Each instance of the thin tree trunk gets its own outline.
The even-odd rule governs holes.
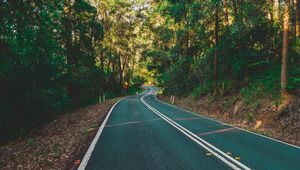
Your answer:
[[[294,14],[297,15],[295,14],[296,10],[294,0],[290,0],[290,13],[292,14]],[[292,35],[296,35],[296,24],[293,24],[291,28],[290,26],[290,30],[292,33]],[[294,19],[293,21],[291,17],[290,19],[292,24],[294,21]]]
[[[219,31],[219,11],[218,6],[219,8],[218,4],[216,4],[215,11],[215,47],[214,64],[214,94],[215,96],[218,92],[217,85],[218,87],[218,47],[219,35],[218,37]]]
[[[299,38],[300,36],[300,0],[295,0],[296,12],[295,10],[296,20],[296,38]]]
[[[122,86],[123,84],[123,72],[121,58],[121,54],[119,57],[119,84],[122,89],[124,87]]]
[[[187,54],[189,54],[188,50],[189,52],[189,46],[190,48],[189,44],[189,40],[190,42],[189,37],[189,30],[187,30],[186,41]]]
[[[131,71],[133,74],[135,67],[135,60],[136,59],[132,58],[132,71]]]
[[[65,0],[64,3],[64,8],[65,6],[64,13],[64,17],[63,24],[65,33],[64,34],[66,53],[66,61],[67,63],[70,67],[72,69],[72,65],[76,64],[73,58],[73,51],[72,32],[72,20],[70,2],[69,0]],[[67,92],[72,101],[75,106],[79,105],[78,103],[76,91],[76,88],[73,81],[72,80],[72,71],[73,70],[69,70],[70,74],[70,79],[67,83]]]
[[[63,26],[64,24],[65,36],[64,34],[65,38],[66,55],[67,57],[67,64],[74,64],[72,58],[72,30],[71,19],[70,2],[67,0],[65,0],[64,3],[65,8],[64,19]]]
[[[280,22],[281,20],[281,0],[278,0],[278,18]]]
[[[126,67],[128,64],[128,59],[129,61],[128,56],[126,57],[125,55],[124,60],[121,66],[121,62],[120,63],[120,84],[122,88],[123,86],[123,84],[125,79],[125,75]],[[120,61],[121,61],[121,57],[120,56]]]
[[[271,38],[272,44],[271,49],[272,47],[271,52],[274,53],[275,39],[274,23],[274,11],[275,7],[274,4],[275,0],[270,0],[269,2],[271,6],[270,13],[270,17],[272,25],[271,30]]]
[[[283,22],[284,20],[283,29],[283,42],[282,57],[282,61],[281,78],[281,90],[282,96],[285,96],[287,93],[286,86],[287,88],[287,60],[288,56],[289,38],[289,24],[290,16],[289,12],[290,0],[285,0],[284,9],[284,15]]]
[[[233,9],[235,20],[236,22],[238,19],[238,13],[237,8],[237,4],[236,0],[232,0],[233,5]]]
[[[243,2],[244,4],[243,0],[240,0],[239,3],[239,9],[240,21],[243,21],[243,16],[244,18],[243,13]]]
[[[115,67],[116,61],[114,58],[112,62],[111,61],[112,69],[112,75],[114,76],[115,71]]]
[[[109,48],[109,52],[110,50],[109,55],[110,55],[108,63],[107,68],[106,68],[108,73],[110,73],[110,67],[112,60],[113,60],[111,55],[112,53],[112,48],[110,44]]]
[[[100,51],[100,67],[103,72],[104,70],[104,60],[103,49],[104,51],[103,47]]]
[[[224,11],[225,17],[225,21],[226,23],[225,24],[227,28],[229,25],[229,15],[228,11],[227,0],[223,0]]]

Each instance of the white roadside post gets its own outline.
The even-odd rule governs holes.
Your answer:
[[[99,96],[99,103],[101,103],[101,93]]]
[[[175,96],[173,95],[171,95],[170,99],[170,103],[173,104],[175,103]]]
[[[174,96],[172,94],[171,104],[174,104]]]

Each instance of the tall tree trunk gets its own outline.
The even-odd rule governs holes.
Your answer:
[[[272,24],[274,24],[274,11],[275,7],[274,4],[274,0],[269,0],[268,3],[270,4],[271,8],[269,9],[270,13],[270,19]]]
[[[296,12],[295,10],[296,20],[296,38],[300,38],[300,0],[295,0]]]
[[[119,76],[119,80],[118,84],[121,89],[121,93],[123,93],[123,87],[124,77],[123,72],[124,74],[125,66],[127,61],[126,60],[126,56],[123,56],[123,60],[124,59],[122,62],[122,56],[123,55],[119,54],[118,61],[119,66],[118,70]]]
[[[243,11],[243,4],[244,4],[243,0],[240,0],[239,3],[239,9],[240,21],[243,21],[244,16]]]
[[[219,34],[218,36],[219,32],[219,9],[218,9],[219,7],[217,2],[215,9],[215,47],[214,64],[214,94],[215,96],[218,92],[218,48]]]
[[[296,13],[295,5],[294,1],[296,0],[290,0],[290,12],[291,14],[295,14],[296,16],[295,11]],[[293,24],[291,28],[290,26],[290,30],[292,33],[292,35],[296,35],[296,23],[295,25]],[[293,23],[293,21],[291,17],[290,20],[291,18],[291,23]]]
[[[280,22],[281,20],[281,9],[282,11],[281,6],[281,0],[278,0],[278,18]]]
[[[238,19],[238,13],[237,6],[237,2],[236,1],[238,0],[232,0],[233,5],[233,9],[235,20],[236,22]]]
[[[135,67],[135,60],[136,59],[132,58],[132,67],[131,74],[133,74]]]
[[[100,53],[100,67],[103,72],[104,70],[104,57],[103,50],[105,49],[101,48]]]
[[[63,22],[65,34],[65,42],[66,52],[67,60],[67,64],[75,64],[73,63],[72,54],[72,31],[71,14],[71,9],[69,0],[65,0],[64,3],[65,8],[64,13],[64,22]]]
[[[282,96],[285,96],[287,93],[286,86],[287,88],[287,64],[289,41],[289,25],[290,15],[289,11],[290,5],[290,0],[285,0],[284,9],[284,15],[283,22],[284,20],[283,27],[283,42],[282,57],[282,61],[281,78],[281,90]]]
[[[114,58],[112,62],[111,61],[112,69],[112,75],[114,75],[115,71],[116,60]]]
[[[187,54],[189,54],[190,43],[189,34],[189,30],[187,30],[186,38],[186,42]]]
[[[64,37],[66,52],[66,61],[68,65],[69,65],[71,70],[69,70],[70,79],[67,83],[67,91],[68,95],[71,99],[74,105],[76,106],[78,105],[77,101],[76,88],[74,85],[72,71],[72,66],[74,65],[73,52],[72,32],[72,18],[70,2],[69,0],[64,0],[64,18],[63,22],[64,30]]]
[[[225,24],[227,28],[229,25],[229,15],[228,11],[227,0],[223,0],[224,11],[225,17],[225,21],[226,23]]]
[[[271,49],[272,47],[271,51],[273,55],[274,54],[275,38],[275,34],[274,25],[275,21],[274,23],[274,17],[275,3],[274,5],[275,0],[269,0],[269,3],[271,7],[270,10],[270,17],[272,25],[271,30],[271,43],[272,41]]]

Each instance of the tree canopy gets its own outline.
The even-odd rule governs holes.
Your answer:
[[[283,88],[293,93],[299,90],[299,36],[297,36],[297,27],[299,20],[298,1],[291,1],[292,3],[280,1],[258,1],[246,0],[240,1],[222,0],[200,1],[195,0],[187,1],[181,1],[168,0],[164,1],[152,1],[153,10],[149,14],[147,21],[149,32],[152,42],[148,49],[144,50],[144,58],[147,62],[149,68],[155,72],[156,82],[165,89],[165,92],[177,95],[189,92],[193,89],[195,95],[202,95],[212,93],[230,93],[233,91],[247,91],[249,87],[253,86],[262,93],[266,93],[272,96],[280,96],[281,86],[280,82],[281,72],[281,60],[283,48],[287,51],[288,55],[287,60],[287,85]],[[285,19],[290,27],[287,30],[288,35],[283,41],[283,28]],[[289,40],[289,46],[284,46],[282,42]],[[288,12],[284,11],[284,7],[290,11]],[[290,19],[285,15],[289,13]]]
[[[195,98],[204,95],[225,95],[231,93],[240,93],[244,96],[249,97],[260,95],[275,98],[280,98],[286,93],[299,94],[300,80],[300,57],[299,0],[268,0],[264,1],[248,0],[117,0],[57,0],[47,1],[29,0],[19,1],[13,0],[7,1],[0,1],[0,117],[0,132],[4,140],[16,134],[21,134],[34,127],[54,118],[59,114],[90,103],[95,103],[104,93],[108,97],[124,95],[137,90],[142,83],[154,84],[160,87],[167,94],[180,95],[191,92]],[[125,82],[129,82],[129,90],[123,87]]]

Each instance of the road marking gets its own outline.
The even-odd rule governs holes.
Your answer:
[[[173,120],[180,120],[178,121],[183,120],[193,120],[197,119],[195,120],[199,119],[203,119],[199,117],[189,117],[185,118],[177,118]]]
[[[124,99],[126,98],[123,98],[118,101],[112,106],[110,110],[106,116],[99,129],[97,133],[89,147],[81,162],[80,167],[79,165],[78,170],[84,170],[86,167],[91,156],[93,151],[100,136],[110,115],[117,104]]]
[[[211,153],[222,161],[229,166],[235,170],[240,170],[240,169],[237,165],[246,170],[251,170],[250,168],[234,159],[223,152],[214,146],[204,140],[198,136],[191,132],[174,121],[157,110],[146,102],[144,101],[144,97],[150,94],[145,94],[142,98],[141,96],[141,101],[156,114],[159,116],[171,125],[180,131],[192,140],[199,144],[201,146],[209,152]],[[224,157],[220,156],[223,155]],[[231,163],[234,162],[235,164]],[[226,157],[227,159],[224,158]]]
[[[140,121],[133,121],[120,123],[110,124],[105,126],[105,128],[119,126],[121,126],[133,124],[139,124],[147,122],[155,121],[162,120],[158,118],[155,119],[152,119]]]
[[[228,132],[226,133],[233,132],[237,132],[241,130],[234,128],[224,128],[226,129],[221,129],[213,131],[207,132],[197,134],[195,135],[202,136],[209,135],[212,134],[224,133]]]
[[[281,141],[277,139],[276,139],[260,134],[254,132],[238,127],[236,127],[232,125],[216,120],[212,118],[207,117],[200,114],[195,113],[191,111],[186,110],[176,106],[170,104],[159,100],[157,98],[155,93],[154,99],[163,104],[171,106],[171,107],[179,109],[183,111],[200,117],[216,122],[232,127],[236,128],[249,133],[262,137],[268,139],[272,140],[276,142],[284,144],[295,148],[300,149],[300,147],[289,143],[283,142],[285,141]]]

